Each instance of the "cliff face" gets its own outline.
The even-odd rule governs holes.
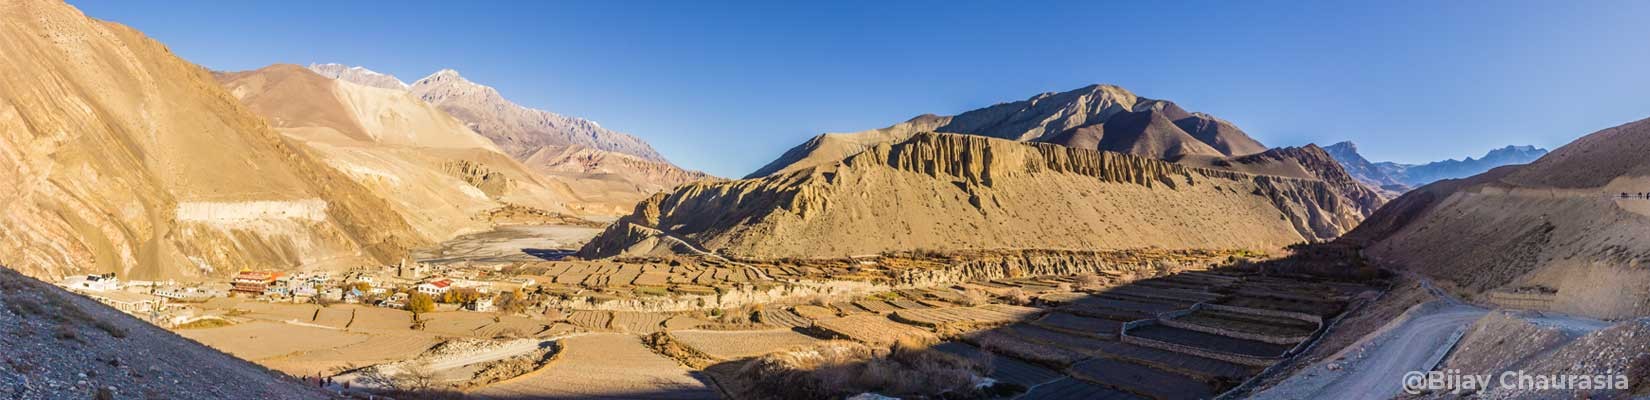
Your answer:
[[[966,135],[919,133],[899,143],[882,143],[840,162],[757,179],[684,185],[673,192],[651,197],[580,251],[586,257],[704,250],[748,258],[845,256],[903,250],[1028,249],[1221,248],[1270,249],[1297,242],[1330,239],[1346,231],[1364,217],[1365,209],[1341,195],[1339,189],[1324,181],[1191,167],[1144,157],[1045,144],[1031,144]]]
[[[126,27],[94,20],[59,2],[25,0],[0,3],[0,117],[0,183],[9,189],[0,195],[0,261],[29,275],[51,277],[88,272],[116,272],[135,279],[157,279],[231,273],[238,269],[386,262],[401,256],[408,247],[424,244],[403,219],[388,210],[383,200],[326,165],[307,149],[288,142],[221,88],[207,71],[176,58],[162,45]],[[224,219],[183,219],[178,214],[214,208],[226,211],[203,214]],[[265,209],[310,210],[295,214],[242,211]]]

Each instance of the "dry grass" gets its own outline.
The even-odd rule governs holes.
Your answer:
[[[751,386],[763,397],[795,399],[823,399],[842,398],[860,393],[873,392],[891,396],[962,398],[980,397],[982,393],[975,386],[980,377],[989,373],[989,362],[979,362],[932,350],[919,343],[903,342],[884,348],[843,341],[829,341],[817,345],[784,352],[773,353],[754,359],[740,371],[740,376],[753,381]]]

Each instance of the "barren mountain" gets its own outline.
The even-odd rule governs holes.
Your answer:
[[[414,94],[468,123],[479,133],[491,139],[512,156],[524,157],[547,145],[565,146],[574,145],[634,155],[648,160],[663,161],[663,157],[642,140],[630,135],[608,130],[591,121],[523,107],[507,100],[494,88],[474,83],[460,76],[457,71],[448,69],[437,72],[414,83],[410,88]]]
[[[326,64],[310,64],[307,68],[323,76],[330,78],[378,88],[407,90],[409,86],[395,76],[376,72],[359,66],[349,66],[333,63]]]
[[[327,78],[300,66],[274,65],[260,70],[219,75],[225,86],[251,109],[271,121],[282,134],[315,150],[329,166],[386,198],[395,208],[429,242],[443,241],[458,235],[487,229],[490,223],[481,215],[508,205],[523,206],[562,214],[576,212],[579,201],[559,184],[548,183],[502,152],[490,141],[474,133],[461,122],[403,90],[369,87]]]
[[[284,268],[353,265],[399,259],[409,247],[426,244],[381,197],[335,170],[305,146],[288,141],[223,89],[206,70],[175,57],[162,45],[125,26],[94,20],[59,2],[25,0],[0,3],[0,121],[0,180],[8,189],[0,198],[0,262],[31,275],[53,277],[82,272],[116,272],[133,279],[157,279],[230,273],[242,268]]]
[[[926,115],[883,129],[853,133],[834,133],[822,135],[786,152],[783,156],[753,173],[747,178],[772,175],[834,162],[882,141],[900,141],[915,133],[928,131],[977,135],[1027,142],[1051,142],[1085,148],[1124,152],[1157,158],[1171,159],[1186,155],[1246,155],[1265,151],[1265,147],[1231,124],[1206,114],[1188,112],[1172,102],[1140,97],[1120,87],[1109,85],[1093,85],[1067,92],[1041,94],[1022,101],[1003,103],[953,116]]]
[[[1537,307],[1601,317],[1617,317],[1650,314],[1650,275],[1642,270],[1650,258],[1650,214],[1650,199],[1642,194],[1650,190],[1650,161],[1641,156],[1650,150],[1650,120],[1641,120],[1585,136],[1531,163],[1501,167],[1470,178],[1440,181],[1417,189],[1391,202],[1346,238],[1367,244],[1366,253],[1384,263],[1411,268],[1457,285],[1485,299],[1516,297],[1534,302]]]
[[[693,183],[647,200],[580,251],[586,257],[708,251],[748,258],[833,257],[916,249],[941,250],[1020,248],[1111,249],[1150,247],[1271,249],[1298,242],[1330,239],[1353,227],[1366,213],[1324,181],[1185,166],[1151,158],[1041,143],[1027,143],[969,135],[918,133],[898,142],[883,142],[836,162],[740,181]]]
[[[682,169],[668,162],[645,142],[633,136],[608,130],[591,121],[524,107],[508,101],[493,88],[468,81],[452,70],[443,70],[414,83],[410,89],[416,95],[465,122],[469,127],[495,143],[506,153],[527,165],[531,169],[564,183],[571,191],[591,205],[587,210],[610,215],[622,214],[637,202],[658,191],[667,190],[684,183],[712,177],[701,172]]]

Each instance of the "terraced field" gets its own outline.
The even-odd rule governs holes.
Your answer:
[[[832,335],[870,344],[884,345],[893,343],[904,338],[932,339],[936,336],[931,332],[915,326],[899,323],[880,315],[863,314],[815,321],[815,327]]]
[[[794,347],[816,343],[821,340],[787,329],[777,329],[775,330],[743,331],[714,331],[692,330],[670,332],[670,335],[682,343],[709,355],[724,360],[733,360],[757,356]]]
[[[998,324],[1026,319],[1031,315],[1041,311],[1037,308],[1002,305],[984,305],[986,306],[936,308],[901,310],[895,311],[891,317],[895,320],[914,325],[932,328],[958,324]]]
[[[1250,378],[1271,363],[1288,356],[1299,342],[1274,343],[1249,339],[1250,334],[1292,338],[1308,338],[1319,329],[1318,322],[1280,316],[1280,311],[1332,317],[1347,305],[1341,300],[1358,286],[1341,286],[1333,295],[1307,299],[1287,285],[1288,279],[1266,278],[1259,284],[1247,284],[1247,276],[1207,273],[1191,273],[1141,281],[1092,293],[1047,293],[1060,301],[1043,308],[1021,308],[1013,315],[988,316],[975,310],[1003,305],[894,310],[892,320],[929,329],[967,321],[1007,323],[998,327],[963,334],[933,347],[937,350],[973,359],[989,359],[995,368],[990,377],[1030,388],[1020,399],[1179,399],[1212,398]],[[977,286],[991,290],[1040,289],[1063,281],[1056,279],[994,280]],[[955,290],[904,292],[907,297],[937,298]],[[1161,324],[1160,317],[1201,328],[1194,331]],[[1121,337],[1127,322],[1147,320],[1128,330],[1129,340]],[[1232,305],[1239,308],[1200,308],[1199,303]],[[1310,282],[1295,282],[1310,288],[1331,287]]]

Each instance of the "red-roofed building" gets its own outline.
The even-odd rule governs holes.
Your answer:
[[[451,279],[444,278],[420,284],[415,287],[417,291],[433,296],[437,296],[445,293],[451,289],[453,283]]]
[[[233,287],[232,291],[261,295],[284,274],[272,271],[241,271],[232,281]]]

